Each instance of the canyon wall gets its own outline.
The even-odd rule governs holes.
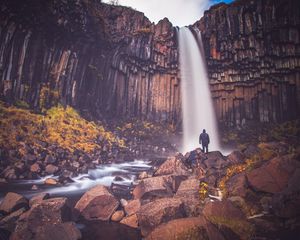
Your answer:
[[[10,0],[1,2],[0,45],[0,94],[2,99],[21,104],[28,103],[31,108],[41,111],[60,101],[64,105],[70,105],[97,118],[106,117],[137,117],[157,121],[176,122],[180,117],[180,90],[178,86],[178,71],[176,38],[174,29],[170,22],[166,19],[161,20],[158,24],[154,25],[141,13],[129,8],[108,5],[94,0],[52,0],[44,2],[35,0],[24,1]]]
[[[219,4],[206,11],[203,18],[193,25],[201,30],[212,93],[218,118],[222,122],[227,125],[242,125],[250,121],[269,122],[277,122],[299,118],[300,112],[300,2],[296,0],[239,0],[229,5]]]
[[[44,2],[37,0],[20,1],[16,0],[2,0],[0,6],[0,98],[5,101],[29,106],[38,111],[43,111],[58,102],[72,106],[84,113],[97,118],[108,117],[120,118],[135,117],[156,121],[181,124],[180,81],[176,30],[166,18],[154,25],[141,13],[129,8],[104,4],[99,0],[51,0]],[[229,126],[242,125],[251,121],[268,122],[278,122],[291,119],[299,118],[300,114],[300,8],[298,0],[238,0],[231,4],[219,4],[206,11],[203,17],[190,28],[201,30],[210,83],[218,118],[221,123]]]

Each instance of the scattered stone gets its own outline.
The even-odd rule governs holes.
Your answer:
[[[57,185],[58,183],[58,181],[56,179],[52,178],[47,178],[44,182],[44,184],[49,185]]]
[[[30,171],[34,173],[40,173],[41,172],[41,168],[39,164],[37,163],[35,163],[30,166]]]
[[[128,201],[124,199],[121,199],[120,202],[122,207],[125,207],[128,203]]]
[[[181,200],[172,198],[164,198],[162,199],[158,199],[145,205],[141,206],[140,210],[137,212],[138,222],[143,236],[147,236],[151,231],[161,223],[169,221],[173,219],[185,217],[186,215],[184,210],[184,206]]]
[[[101,220],[105,221],[109,220],[111,216],[117,208],[118,208],[119,204],[118,200],[111,194],[105,186],[99,185],[95,187],[94,187],[86,192],[75,205],[75,208],[80,214],[83,217],[87,220]]]
[[[34,190],[35,191],[39,189],[39,187],[38,186],[34,184],[31,188],[31,190]]]
[[[48,164],[45,169],[45,172],[49,174],[56,174],[54,173],[58,172],[59,168],[56,166],[52,164]]]
[[[6,179],[4,178],[0,178],[0,184],[4,184],[7,183]]]
[[[5,179],[10,180],[16,180],[17,178],[16,172],[14,168],[10,167],[8,167],[3,171],[3,175]]]
[[[56,158],[55,158],[51,155],[47,155],[45,159],[46,164],[54,164],[56,162]]]
[[[111,221],[118,222],[119,222],[124,218],[125,214],[123,210],[118,210],[120,211],[116,211],[115,214],[114,212],[111,218]]]
[[[10,213],[17,210],[21,208],[28,208],[28,201],[26,198],[19,194],[11,192],[10,192],[6,194],[3,200],[0,205],[0,212],[9,213]]]

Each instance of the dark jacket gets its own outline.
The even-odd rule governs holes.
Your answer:
[[[199,137],[199,143],[204,145],[208,145],[210,142],[209,135],[206,133],[201,133]]]

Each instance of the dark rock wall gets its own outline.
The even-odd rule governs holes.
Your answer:
[[[175,32],[170,22],[165,19],[154,25],[141,13],[128,8],[107,5],[94,0],[66,0],[62,1],[56,0],[47,1],[31,0],[24,1],[10,0],[1,2],[0,43],[0,85],[1,97],[8,101],[25,101],[38,110],[49,108],[53,104],[59,101],[64,104],[68,104],[78,109],[91,113],[95,116],[128,117],[134,116],[159,121],[176,122],[180,117],[180,102],[178,82],[177,50]]]
[[[194,25],[201,30],[208,67],[208,73],[217,113],[219,120],[228,125],[238,125],[246,123],[252,120],[263,122],[277,122],[300,117],[300,112],[300,2],[296,0],[239,0],[229,5],[221,4],[213,7],[205,13],[204,17]]]

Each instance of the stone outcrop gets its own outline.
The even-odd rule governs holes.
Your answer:
[[[228,125],[242,125],[252,120],[263,122],[283,121],[289,119],[299,117],[300,111],[300,57],[299,53],[300,35],[300,17],[299,13],[300,3],[296,0],[262,1],[248,1],[236,1],[230,5],[219,4],[206,11],[203,18],[193,25],[202,32],[203,46],[207,62],[208,74],[217,115],[220,121]]]
[[[28,200],[23,196],[19,194],[11,192],[10,192],[8,193],[7,193],[0,205],[0,212],[9,213],[15,211],[24,207],[24,208],[28,208]]]

